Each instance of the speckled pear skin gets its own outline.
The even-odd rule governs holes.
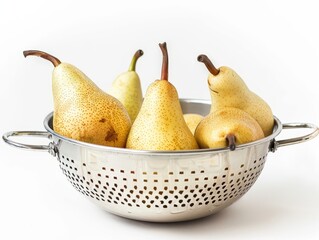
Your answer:
[[[193,134],[194,135],[196,128],[201,120],[204,118],[203,116],[199,114],[189,113],[183,115],[186,123],[189,128]]]
[[[54,104],[53,125],[54,131],[63,136],[77,140],[101,145],[124,148],[126,144],[127,137],[131,126],[130,118],[124,106],[115,98],[104,92],[91,80],[82,72],[73,65],[66,63],[62,63],[54,68],[52,79],[52,85]]]
[[[233,134],[235,138],[236,145],[247,143],[260,139],[264,137],[263,131],[257,121],[246,112],[237,108],[231,108],[223,108],[212,112],[203,119],[199,124],[196,129],[195,133],[195,137],[200,148],[220,148],[229,146],[226,138],[228,134]]]
[[[208,83],[210,91],[212,103],[211,108],[211,113],[219,109],[226,107],[235,107],[245,111],[251,115],[259,124],[263,130],[266,137],[272,133],[274,124],[274,120],[272,111],[269,105],[260,97],[250,90],[240,76],[232,69],[228,67],[219,67],[219,73],[215,76],[209,73],[208,79]]]
[[[131,130],[128,137],[126,147],[131,149],[146,150],[183,150],[198,149],[197,143],[193,135],[186,124],[180,104],[177,91],[171,83],[165,80],[157,80],[148,87],[145,96],[144,101],[135,121],[132,126]]]
[[[128,112],[132,122],[133,123],[141,107],[143,99],[142,90],[139,75],[134,71],[129,71],[122,73],[113,81],[112,86],[109,93],[113,96],[117,98],[124,106]]]

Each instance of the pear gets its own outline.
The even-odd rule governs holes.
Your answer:
[[[25,57],[33,55],[41,57],[50,61],[54,66],[52,77],[52,87],[54,107],[53,120],[53,127],[54,131],[63,136],[85,142],[115,147],[125,147],[127,138],[131,125],[130,118],[126,110],[119,100],[101,90],[98,86],[76,67],[67,63],[63,63],[55,57],[47,53],[36,50],[23,51]]]
[[[186,113],[188,114],[184,114],[184,119],[187,125],[193,134],[195,133],[195,130],[200,121],[204,118],[202,115],[193,113]]]
[[[262,129],[256,120],[244,111],[237,108],[227,107],[215,111],[206,116],[199,124],[196,129],[195,133],[195,137],[197,141],[200,148],[221,148],[229,146],[230,150],[235,150],[236,145],[247,143],[263,138],[264,134]]]
[[[134,55],[131,61],[128,71],[122,73],[113,81],[112,86],[109,93],[113,96],[117,98],[124,106],[128,112],[133,123],[140,109],[143,100],[142,89],[139,76],[135,71],[136,67],[136,63],[139,58],[143,55],[143,51],[138,49]]]
[[[182,150],[197,149],[198,146],[194,137],[187,125],[183,117],[183,114],[176,88],[168,81],[168,54],[165,42],[159,45],[162,51],[163,56],[162,73],[160,80],[156,80],[152,83],[148,87],[140,110],[133,124],[127,140],[126,148],[142,150]]]
[[[274,120],[272,111],[269,105],[259,96],[250,90],[240,76],[232,69],[228,67],[224,66],[217,69],[212,63],[206,55],[198,55],[198,61],[203,62],[206,66],[209,71],[208,82],[212,103],[211,108],[211,112],[215,111],[221,108],[228,107],[235,107],[243,110],[252,116],[259,124],[263,130],[266,137],[272,133],[274,124]]]

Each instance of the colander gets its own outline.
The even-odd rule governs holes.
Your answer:
[[[6,143],[19,148],[48,151],[57,158],[61,170],[75,189],[102,208],[111,213],[127,218],[145,221],[160,222],[169,222],[184,221],[204,217],[217,212],[230,205],[244,195],[253,185],[263,169],[268,153],[273,152],[280,147],[309,140],[318,135],[318,129],[315,125],[306,123],[281,124],[278,118],[274,117],[275,124],[273,133],[269,136],[257,141],[237,146],[236,151],[231,151],[227,148],[217,149],[207,149],[183,151],[143,151],[108,147],[81,142],[64,137],[54,132],[52,125],[53,116],[51,112],[44,120],[44,126],[47,131],[14,131],[3,134],[3,138]],[[196,113],[204,115],[209,114],[210,106],[210,101],[191,99],[180,99],[181,105],[184,113]],[[294,129],[296,128],[311,128],[312,132],[305,136],[276,141],[275,137],[284,129]],[[30,145],[17,142],[12,140],[12,136],[26,136],[24,135],[44,137],[50,140],[49,145]]]

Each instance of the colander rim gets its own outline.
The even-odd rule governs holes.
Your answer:
[[[125,154],[144,155],[151,155],[149,156],[158,155],[163,155],[167,156],[172,155],[172,156],[183,155],[199,155],[212,153],[213,154],[219,153],[226,152],[230,151],[229,147],[222,148],[206,149],[179,150],[169,151],[142,150],[138,150],[123,148],[113,147],[94,144],[72,139],[61,135],[55,132],[52,127],[53,117],[53,112],[50,112],[45,118],[43,122],[45,128],[50,134],[59,139],[72,144],[92,149],[103,151],[119,153]],[[268,142],[272,141],[275,137],[279,135],[282,130],[282,124],[280,120],[275,116],[273,116],[275,121],[274,126],[273,133],[261,139],[251,142],[239,145],[237,145],[235,151],[236,151]],[[191,103],[195,103],[210,104],[210,100],[181,98],[180,101]]]

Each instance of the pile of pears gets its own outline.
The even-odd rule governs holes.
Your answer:
[[[163,55],[161,74],[161,78],[150,83],[144,96],[142,90],[140,78],[136,71],[137,60],[143,55],[143,50],[138,50],[133,56],[128,70],[120,74],[113,82],[108,92],[103,91],[87,76],[80,70],[71,64],[62,62],[57,58],[45,52],[36,50],[28,50],[23,52],[24,56],[38,56],[51,62],[54,67],[52,78],[52,89],[54,106],[53,117],[53,130],[59,135],[76,140],[99,145],[140,150],[170,151],[181,150],[189,150],[205,148],[223,148],[228,147],[232,152],[239,145],[261,139],[271,134],[273,130],[274,120],[271,108],[265,101],[249,89],[245,83],[235,71],[228,67],[216,68],[206,55],[199,55],[197,60],[205,64],[209,72],[208,79],[208,86],[212,100],[210,113],[206,116],[193,113],[184,114],[181,107],[177,91],[173,84],[168,81],[168,71],[169,61],[166,42],[158,44]]]

